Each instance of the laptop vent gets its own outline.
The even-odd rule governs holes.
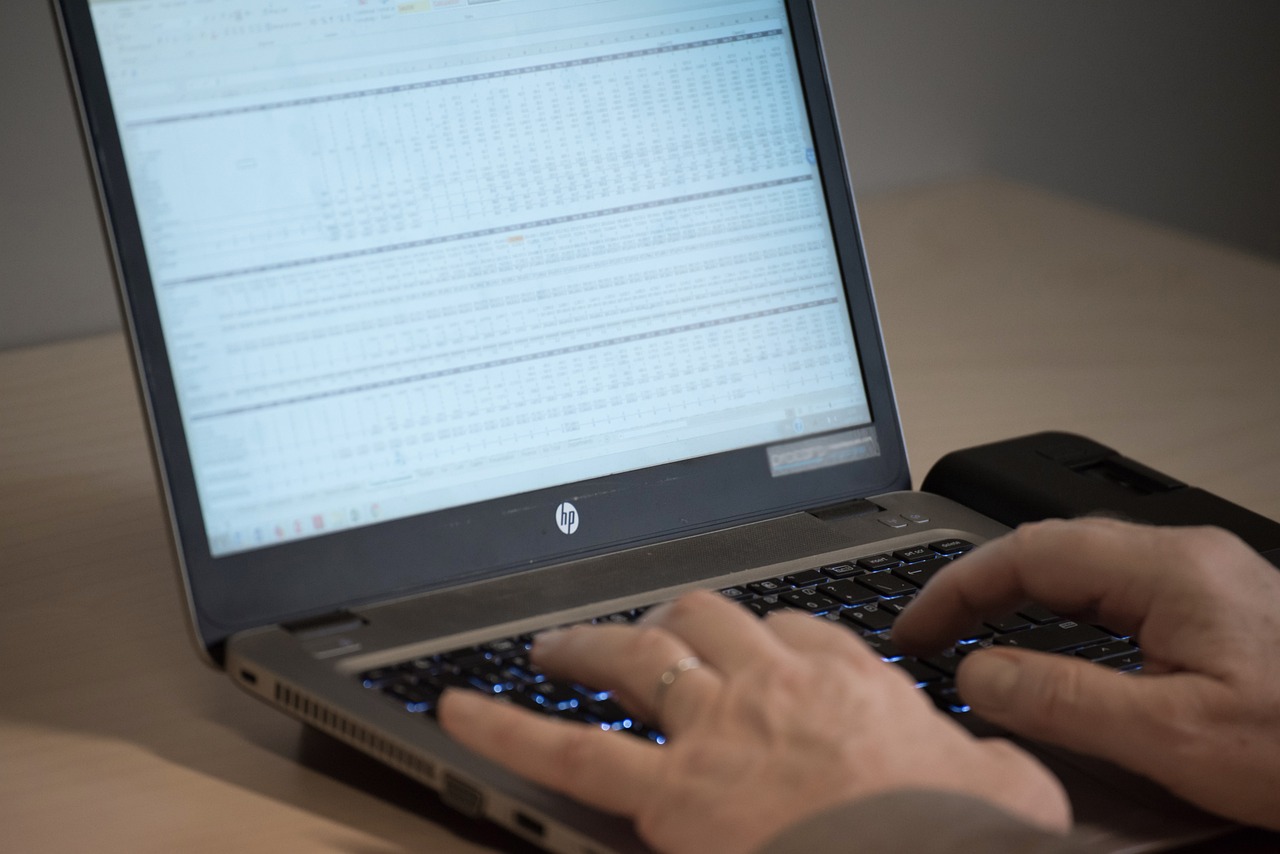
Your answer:
[[[360,725],[301,691],[278,682],[275,687],[275,700],[302,720],[363,750],[404,773],[421,781],[434,781],[436,772],[433,764],[414,755],[400,746]]]

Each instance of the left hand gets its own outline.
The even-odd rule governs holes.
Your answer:
[[[1056,779],[1028,754],[1000,739],[979,740],[940,714],[900,670],[881,661],[856,635],[837,625],[798,613],[781,613],[762,620],[713,593],[700,592],[656,610],[635,626],[584,626],[544,633],[535,640],[532,659],[554,676],[610,690],[630,711],[668,735],[662,747],[630,735],[552,719],[466,691],[447,691],[440,704],[440,723],[456,740],[521,775],[602,810],[631,817],[644,841],[660,851],[749,851],[760,847],[792,823],[852,799],[899,789],[947,790],[981,798],[1041,827],[1064,832],[1070,824],[1069,805]],[[677,673],[676,664],[694,657],[701,663]],[[660,690],[664,675],[674,680]]]

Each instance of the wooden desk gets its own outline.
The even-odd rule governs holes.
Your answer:
[[[123,339],[115,335],[0,354],[0,845],[14,851],[471,851],[521,848],[510,836],[457,819],[426,791],[258,703],[197,662],[185,628]],[[1034,190],[987,179],[897,193],[864,205],[865,231],[916,478],[947,450],[1040,429],[1075,430],[1272,517],[1280,517],[1280,401],[1275,374],[1280,365],[1280,265]]]

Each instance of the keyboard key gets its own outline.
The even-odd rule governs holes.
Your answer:
[[[543,682],[524,687],[523,691],[537,702],[554,709],[562,711],[570,708],[574,708],[586,700],[569,686],[564,686],[549,682]]]
[[[498,657],[514,654],[518,652],[527,651],[528,647],[526,644],[520,644],[514,639],[502,639],[482,646],[481,649],[486,652]]]
[[[557,712],[554,708],[537,700],[522,689],[497,695],[497,699],[508,702],[526,709],[540,713],[549,715]]]
[[[430,688],[400,684],[395,684],[384,689],[384,693],[406,706],[410,712],[421,713],[432,711],[439,699],[440,692]]]
[[[796,587],[804,587],[813,585],[827,580],[827,576],[820,570],[812,569],[783,577],[784,581]]]
[[[487,662],[486,664],[465,674],[472,684],[486,693],[500,693],[514,688],[514,681],[510,672],[495,662]]]
[[[823,573],[828,577],[834,579],[842,579],[865,573],[865,570],[851,564],[845,563],[823,567]]]
[[[866,604],[847,608],[839,612],[840,619],[873,632],[881,631],[890,627],[895,619],[895,615],[880,609],[877,603]]]
[[[1031,627],[1032,623],[1024,617],[1015,613],[987,620],[985,624],[994,630],[1001,633],[1008,633],[1022,630]]]
[[[1074,655],[1096,661],[1118,656],[1126,655],[1137,651],[1136,647],[1124,641],[1111,641],[1077,650]]]
[[[902,566],[892,570],[893,574],[920,587],[921,587],[940,571],[950,565],[951,561],[946,558],[935,558],[934,559]]]
[[[792,585],[785,582],[780,579],[766,579],[759,581],[750,583],[746,585],[749,590],[760,595],[770,595],[780,593],[792,589]]]
[[[1029,604],[1018,609],[1017,613],[1034,623],[1038,625],[1044,625],[1060,621],[1064,618],[1041,606],[1034,604]]]
[[[941,554],[950,555],[960,554],[971,550],[975,547],[971,542],[961,539],[952,538],[938,541],[929,544],[929,548]]]
[[[958,640],[962,643],[971,643],[988,639],[994,635],[994,631],[985,625],[980,624],[976,624],[965,630],[960,636]]]
[[[594,689],[579,683],[573,683],[571,686],[572,690],[579,694],[587,700],[596,701],[603,701],[611,698],[611,694],[609,691]]]
[[[419,679],[453,672],[452,668],[445,656],[432,656],[412,660],[401,665],[398,670],[401,675],[412,679]]]
[[[961,659],[954,655],[941,654],[923,659],[924,662],[935,669],[940,671],[943,675],[949,678],[954,678],[959,663]]]
[[[1065,621],[1055,625],[1048,625],[994,638],[994,643],[998,645],[1011,646],[1047,652],[1064,652],[1098,642],[1112,640],[1111,636],[1092,626],[1081,624],[1071,621]]]
[[[896,616],[901,614],[913,600],[915,596],[904,596],[896,599],[882,601],[880,604],[881,609],[888,611]]]
[[[516,681],[525,682],[540,682],[546,679],[545,672],[538,666],[532,663],[527,654],[523,654],[505,659],[503,664]]]
[[[857,584],[852,580],[840,580],[818,587],[819,591],[846,604],[854,605],[878,600],[879,594]]]
[[[960,698],[957,688],[949,682],[927,684],[923,689],[939,709],[945,712],[960,714],[970,712],[970,706]]]
[[[956,654],[962,658],[976,651],[989,648],[994,645],[991,639],[968,643],[958,643],[955,648]]]
[[[835,607],[839,604],[833,599],[821,594],[817,589],[811,588],[797,590],[781,595],[778,600],[796,608],[814,613],[823,612]]]
[[[602,700],[583,700],[579,709],[587,716],[594,719],[594,721],[606,723],[613,725],[632,720],[630,715],[614,700],[606,698]]]
[[[856,562],[857,566],[868,571],[875,571],[900,566],[902,561],[887,554],[883,554],[866,558],[860,559]]]
[[[1121,655],[1103,659],[1097,662],[1105,666],[1124,671],[1141,669],[1143,662],[1143,655],[1141,651],[1135,650],[1135,651]]]
[[[935,558],[937,557],[937,553],[925,546],[919,546],[893,552],[893,556],[899,560],[907,563]]]
[[[395,682],[400,678],[401,672],[395,668],[380,668],[362,673],[360,679],[365,688],[379,689]]]
[[[942,681],[944,677],[941,672],[916,659],[910,658],[902,658],[893,663],[903,669],[919,685]]]
[[[895,596],[915,592],[917,588],[912,584],[894,575],[892,571],[872,572],[858,577],[854,582],[875,591],[883,596]]]
[[[728,599],[737,601],[751,598],[751,594],[741,587],[729,587],[719,591],[721,595]]]
[[[441,691],[448,687],[476,690],[481,690],[485,693],[495,693],[489,689],[483,688],[481,684],[468,674],[444,672],[438,675],[426,676],[404,683],[430,688]]]
[[[772,611],[787,607],[787,605],[780,601],[777,597],[771,596],[765,596],[746,603],[745,607],[757,615],[761,617]]]
[[[442,657],[445,663],[456,672],[463,672],[474,668],[488,661],[490,656],[481,649],[466,649]]]
[[[903,654],[900,649],[896,647],[891,638],[886,634],[874,634],[863,637],[863,640],[886,661],[891,661],[902,658]]]

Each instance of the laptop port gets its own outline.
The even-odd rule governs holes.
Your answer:
[[[441,795],[444,802],[451,807],[469,817],[478,817],[482,814],[483,794],[473,786],[451,774],[446,773],[444,777],[444,787]]]
[[[545,836],[545,827],[543,823],[521,812],[516,812],[514,817],[517,826],[521,829],[540,838]]]

